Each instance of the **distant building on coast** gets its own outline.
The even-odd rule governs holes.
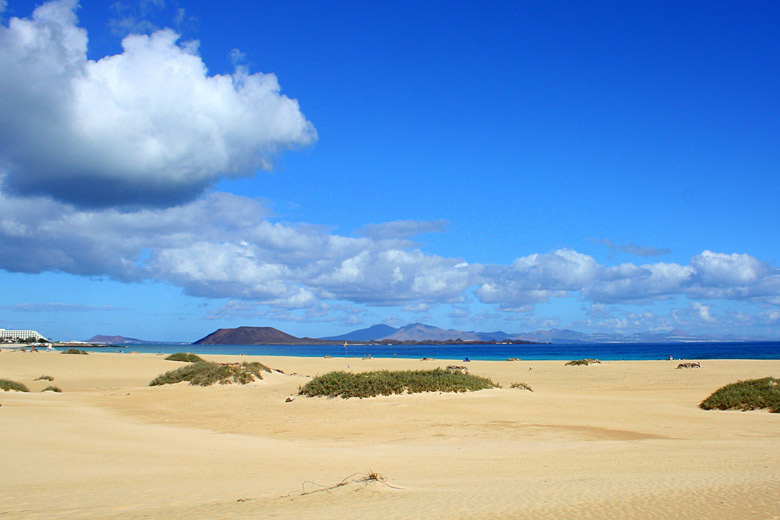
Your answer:
[[[23,341],[31,338],[35,340],[42,339],[47,339],[34,330],[12,330],[0,329],[0,341]]]

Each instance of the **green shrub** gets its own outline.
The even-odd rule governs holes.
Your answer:
[[[24,384],[14,381],[6,379],[0,379],[0,389],[7,391],[11,390],[21,392],[29,392],[29,390]]]
[[[570,361],[565,364],[565,366],[587,366],[591,364],[599,364],[601,360],[588,358],[586,359],[582,359]]]
[[[177,361],[193,363],[200,362],[204,362],[205,360],[199,356],[195,354],[191,353],[184,353],[180,352],[169,355],[164,359],[166,360]]]
[[[449,370],[436,369],[424,371],[378,371],[361,373],[333,372],[316,377],[299,389],[299,394],[309,396],[321,396],[349,398],[354,397],[371,397],[404,393],[435,392],[456,392],[475,391],[499,386],[486,378]]]
[[[256,376],[260,379],[263,379],[261,373],[264,372],[271,373],[271,369],[265,365],[259,362],[243,362],[241,366],[250,371]]]
[[[184,366],[175,370],[164,373],[150,382],[149,386],[155,386],[167,384],[175,384],[187,380],[191,385],[204,386],[210,386],[216,383],[223,384],[235,383],[242,384],[250,383],[258,379],[263,379],[260,371],[271,371],[259,363],[226,364],[202,361]]]
[[[727,385],[719,389],[701,403],[700,407],[707,410],[714,409],[724,410],[729,409],[747,410],[762,409],[768,409],[774,413],[780,413],[780,380],[772,377],[743,381]]]
[[[81,350],[73,348],[69,348],[69,349],[63,351],[60,353],[65,354],[84,355],[88,355],[88,352],[84,350]]]
[[[523,382],[515,382],[510,385],[510,388],[517,388],[533,392],[532,388],[530,386]]]
[[[54,381],[54,378],[51,376],[46,375],[42,375],[35,379],[35,381],[45,380],[46,381]]]
[[[59,387],[55,386],[48,386],[42,390],[42,392],[46,392],[49,391],[59,393],[63,392],[62,391]]]

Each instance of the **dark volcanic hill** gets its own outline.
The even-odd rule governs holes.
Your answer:
[[[205,337],[193,343],[197,345],[278,345],[311,344],[311,339],[303,339],[290,335],[271,327],[257,327],[244,326],[232,329],[219,329]]]

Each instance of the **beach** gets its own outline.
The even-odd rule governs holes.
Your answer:
[[[159,374],[184,365],[154,354],[91,353],[86,355],[0,351],[0,377],[27,384],[31,393],[0,392],[0,467],[0,519],[98,518],[105,519],[322,518],[682,518],[763,519],[780,518],[780,415],[761,411],[704,411],[697,405],[721,386],[741,380],[780,375],[780,360],[703,360],[701,368],[677,369],[678,361],[606,361],[592,366],[566,366],[564,361],[473,361],[467,364],[470,373],[491,378],[504,388],[457,394],[429,393],[346,400],[298,396],[286,403],[311,376],[337,370],[426,369],[464,363],[460,360],[438,360],[224,356],[203,356],[215,362],[259,361],[276,370],[253,384],[198,387],[182,384],[151,387],[147,384]],[[47,385],[57,385],[63,393],[40,392]],[[521,381],[534,391],[509,387]],[[43,374],[55,381],[34,381]]]

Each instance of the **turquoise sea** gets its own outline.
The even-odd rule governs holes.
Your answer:
[[[427,358],[462,360],[466,358],[473,360],[505,360],[509,358],[518,358],[526,360],[566,360],[586,358],[594,358],[602,360],[648,360],[667,359],[671,356],[675,359],[699,360],[704,359],[780,359],[780,341],[766,342],[631,343],[546,344],[542,345],[427,345],[403,346],[368,345],[350,345],[345,349],[343,345],[168,345],[129,345],[121,348],[105,347],[86,350],[156,353],[193,352],[199,354],[217,354],[240,355],[322,357],[326,356],[359,358],[369,355],[375,358]]]

